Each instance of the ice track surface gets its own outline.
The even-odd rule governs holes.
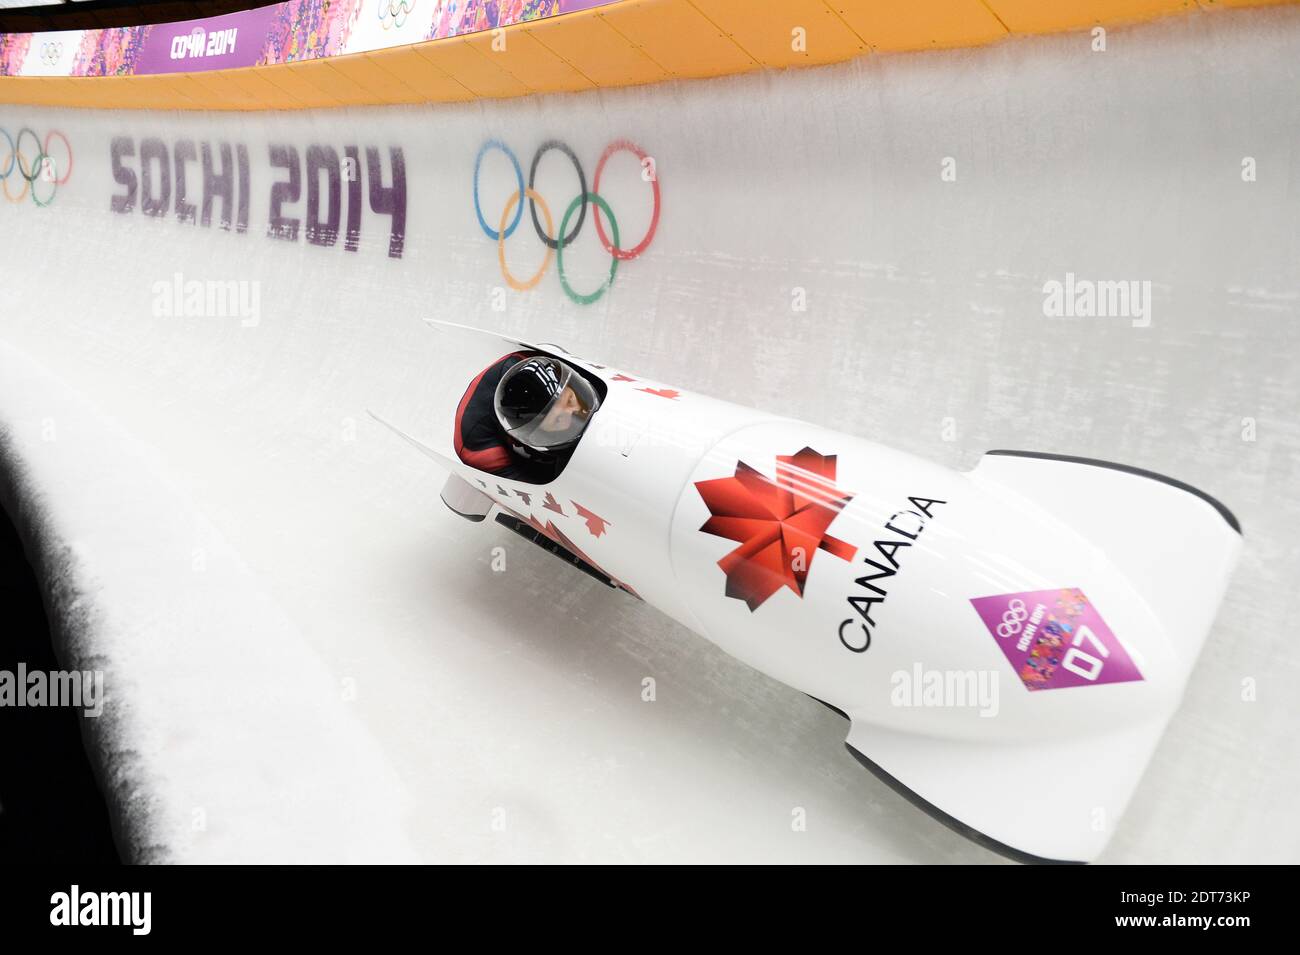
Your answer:
[[[419,416],[420,381],[440,373],[439,340],[420,320],[431,316],[510,332],[710,395],[799,417],[965,469],[990,447],[1094,456],[1171,474],[1223,499],[1243,522],[1246,550],[1189,688],[1103,862],[1289,862],[1300,856],[1300,837],[1288,795],[1300,785],[1295,734],[1300,656],[1289,625],[1300,568],[1300,225],[1300,14],[1279,10],[1186,17],[1110,33],[1106,53],[1092,53],[1087,33],[1007,42],[977,51],[874,57],[827,69],[467,105],[286,114],[141,114],[0,108],[0,126],[51,138],[62,184],[0,205],[0,485],[48,589],[65,664],[105,669],[110,706],[88,737],[128,858],[176,861],[992,861],[995,857],[930,820],[864,771],[842,747],[846,724],[813,701],[746,668],[649,608],[568,568],[494,524],[467,525],[438,502],[442,474],[366,416],[376,406]],[[558,139],[579,159],[589,188],[605,147],[626,138],[652,156],[662,194],[656,232],[594,303],[610,265],[589,220],[563,263],[567,294],[554,261],[532,290],[510,288],[491,240],[516,181],[505,150],[488,148],[478,176],[482,225],[474,206],[475,158],[494,139],[516,154],[524,179],[541,145]],[[1078,279],[1151,281],[1151,320],[1044,317],[1044,282]],[[219,201],[204,226],[202,145],[248,155],[248,230],[222,230]],[[307,235],[308,169],[352,148],[361,217],[353,252],[345,213],[330,245],[327,173],[318,178],[322,227]],[[653,193],[626,150],[609,158],[600,184],[627,248],[650,228]],[[178,219],[174,180],[165,216],[147,216],[139,172],[160,141],[173,180],[179,143],[195,222]],[[247,307],[237,315],[158,314],[178,281],[238,282]],[[558,227],[578,183],[565,152],[545,153],[535,183]],[[527,209],[505,245],[507,268],[522,285],[544,260]],[[296,238],[270,238],[273,185],[300,173],[298,196],[286,185],[280,219],[300,219]],[[405,227],[383,211],[398,149],[406,177]],[[112,209],[137,176],[132,209]]]

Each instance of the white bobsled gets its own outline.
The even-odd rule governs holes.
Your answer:
[[[846,746],[860,762],[932,816],[990,848],[1022,861],[1089,862],[1101,852],[1177,705],[1239,555],[1240,528],[1228,509],[1194,487],[1145,471],[1099,461],[1023,452],[990,451],[970,473],[959,473],[853,436],[693,394],[570,355],[562,349],[433,322],[448,341],[436,381],[423,386],[427,410],[418,423],[379,419],[451,472],[442,499],[462,516],[481,521],[489,515],[607,583],[644,600],[750,665],[838,710],[850,721]],[[505,480],[463,464],[453,449],[452,424],[469,382],[502,356],[519,349],[555,355],[582,372],[603,398],[565,469],[545,486]]]

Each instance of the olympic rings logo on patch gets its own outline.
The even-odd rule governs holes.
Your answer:
[[[47,66],[56,66],[63,54],[63,45],[62,41],[45,41],[40,45],[39,57],[41,62]]]
[[[1010,601],[1007,611],[1002,614],[1002,621],[996,628],[998,635],[1004,638],[1009,638],[1016,635],[1022,630],[1024,621],[1029,617],[1029,613],[1023,601],[1017,598]]]
[[[500,267],[508,286],[518,291],[529,291],[540,282],[554,256],[561,286],[568,297],[577,304],[591,304],[600,299],[612,286],[620,262],[637,258],[652,242],[657,230],[661,206],[660,184],[651,159],[639,146],[626,139],[611,141],[598,160],[590,190],[581,164],[572,149],[560,140],[548,140],[538,148],[532,159],[528,182],[525,187],[521,165],[513,151],[503,141],[492,139],[482,145],[475,160],[473,190],[475,213],[486,236],[497,243]],[[625,151],[637,157],[649,175],[642,174],[650,183],[653,196],[653,211],[646,233],[636,245],[626,249],[622,244],[617,220],[609,204],[600,194],[602,176],[610,157]],[[593,217],[599,241],[612,260],[607,278],[593,293],[579,293],[570,286],[564,270],[564,250],[577,239],[586,221],[588,205],[596,207]],[[534,190],[540,159],[553,149],[568,157],[577,172],[580,190],[565,209],[557,233],[549,204]],[[506,204],[495,229],[485,219],[479,196],[480,170],[485,157],[492,149],[502,152],[513,165],[517,188]],[[521,221],[526,198],[535,232],[546,247],[545,259],[536,273],[527,279],[515,278],[506,263],[505,244]],[[609,235],[602,220],[602,213],[609,222]],[[578,217],[571,230],[569,226],[576,212]],[[546,228],[538,216],[539,209]]]
[[[378,17],[384,30],[390,29],[390,17],[392,27],[396,29],[402,28],[407,20],[409,14],[415,7],[417,0],[378,0]]]
[[[33,203],[42,207],[50,205],[59,187],[67,182],[72,171],[73,154],[66,136],[58,130],[49,131],[43,140],[29,127],[21,128],[16,137],[0,126],[0,137],[7,146],[7,152],[0,154],[0,188],[8,202],[19,203],[30,194]],[[62,142],[66,160],[61,163],[50,153],[51,142],[57,138]],[[22,184],[21,190],[15,196],[9,187],[15,173]],[[38,194],[38,183],[48,186],[48,194],[43,197]],[[29,159],[28,153],[35,153]]]

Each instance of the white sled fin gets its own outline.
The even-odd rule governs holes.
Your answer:
[[[382,418],[373,411],[366,412],[376,421],[397,435],[440,465],[451,474],[458,474],[463,466],[449,457],[425,444],[391,423]]]
[[[424,318],[424,322],[427,326],[436,331],[447,331],[459,334],[470,333],[474,335],[495,338],[512,347],[520,347],[532,350],[544,351],[548,350],[546,346],[515,338],[496,332],[456,323],[429,318]]]
[[[477,336],[484,336],[496,339],[513,348],[519,348],[552,354],[570,361],[575,361],[592,368],[600,367],[587,360],[574,355],[564,346],[550,342],[533,342],[470,326],[429,318],[425,318],[424,323],[433,330],[441,332],[453,332],[459,334],[470,333]]]
[[[1031,863],[1087,863],[1098,856],[1123,812],[1165,727],[1163,718],[1112,732],[1076,738],[1014,743],[983,743],[967,739],[946,739],[887,730],[865,722],[852,724],[846,743],[851,753],[868,769],[919,808],[973,841],[1017,861]]]
[[[440,498],[449,509],[459,516],[472,522],[481,522],[486,518],[494,503],[491,497],[474,487],[460,474],[462,468],[445,455],[437,451],[383,419],[372,411],[367,411],[372,418],[386,427],[448,471],[448,477],[440,494]]]

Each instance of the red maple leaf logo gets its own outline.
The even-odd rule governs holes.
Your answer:
[[[588,530],[593,536],[598,537],[605,533],[610,522],[601,517],[583,506],[576,501],[572,501],[577,510],[578,517],[584,519]]]
[[[741,461],[737,462],[735,476],[696,482],[696,488],[712,515],[699,530],[741,543],[717,563],[726,575],[726,596],[744,600],[752,612],[784,585],[801,597],[815,550],[822,549],[845,561],[853,560],[857,548],[826,534],[827,528],[854,496],[835,486],[836,455],[824,456],[806,446],[794,455],[778,456],[775,481]]]
[[[651,388],[648,387],[635,390],[656,396],[674,400],[680,396],[680,392],[674,389],[668,388]]]

